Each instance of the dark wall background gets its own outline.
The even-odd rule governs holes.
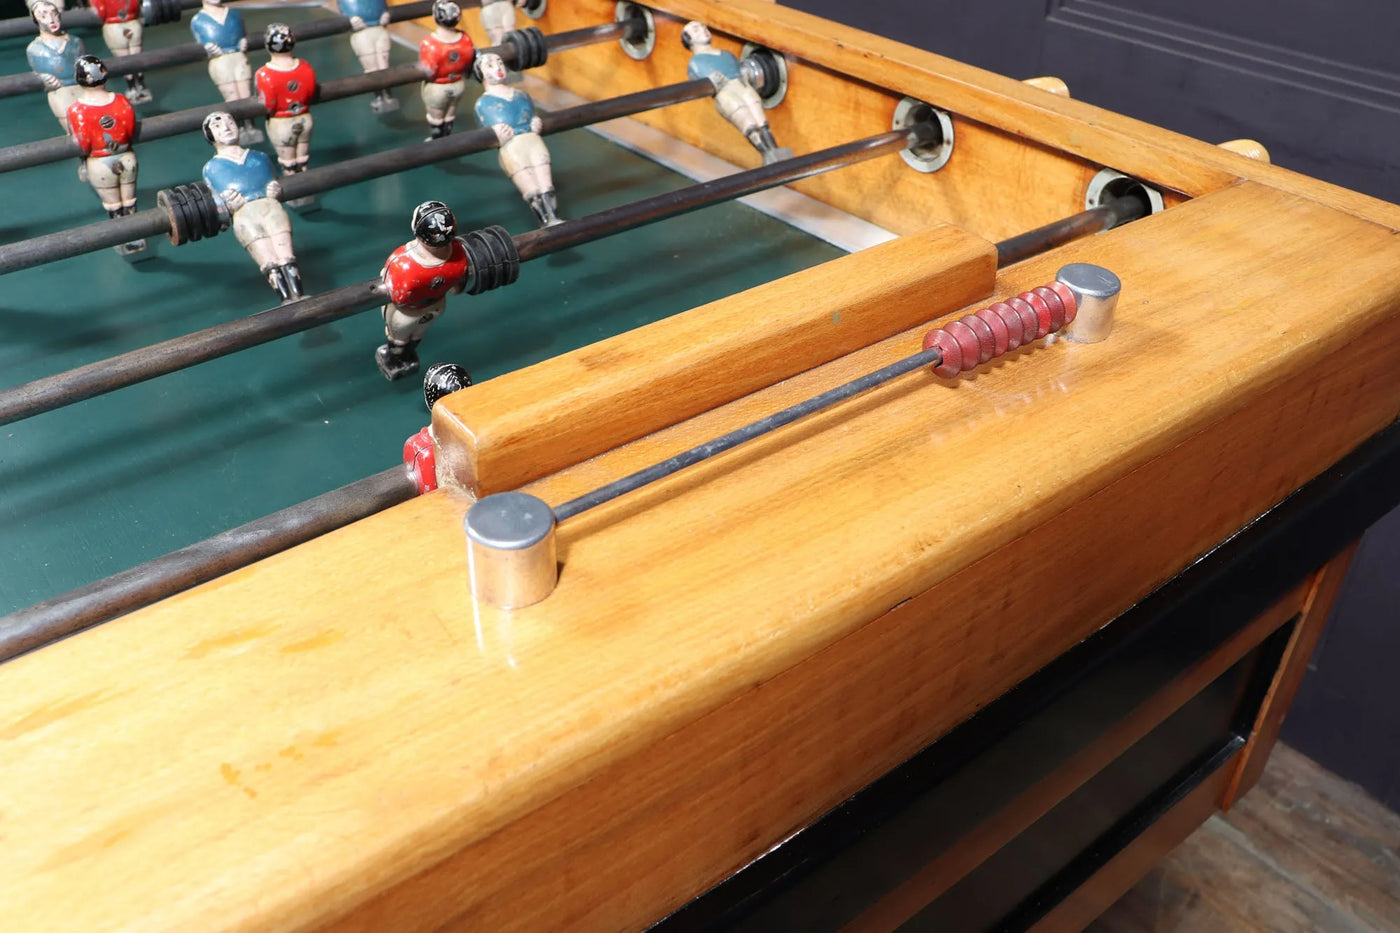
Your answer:
[[[1074,97],[1212,142],[1247,136],[1263,142],[1280,165],[1394,202],[1400,199],[1400,57],[1394,50],[1400,31],[1400,3],[1388,0],[989,0],[779,0],[788,5],[1017,78],[1049,74],[1066,79]],[[1282,735],[1286,741],[1400,810],[1400,540],[1399,511],[1375,526],[1364,540]]]

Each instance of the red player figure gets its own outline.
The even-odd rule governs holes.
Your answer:
[[[430,424],[405,441],[403,449],[403,461],[420,494],[425,494],[438,488],[435,457],[435,440]],[[471,386],[472,380],[466,369],[455,363],[435,363],[426,370],[423,383],[424,401],[430,413],[437,400],[444,396]]]
[[[294,56],[295,39],[291,26],[275,23],[267,26],[264,45],[270,54],[270,61],[256,72],[255,81],[258,95],[268,115],[266,124],[267,136],[273,144],[284,175],[305,171],[309,159],[309,149],[314,123],[309,107],[317,90],[315,73],[309,63]]]
[[[472,66],[475,56],[475,48],[470,38],[456,28],[461,18],[461,7],[453,0],[435,0],[432,13],[437,28],[422,41],[419,48],[420,62],[429,78],[420,86],[428,121],[432,129],[431,138],[439,138],[452,133],[458,103],[465,91],[465,74]]]
[[[465,247],[456,237],[456,221],[452,211],[441,201],[427,201],[414,208],[412,227],[415,239],[396,249],[390,256],[380,274],[389,292],[390,303],[383,306],[386,340],[376,351],[376,363],[386,379],[393,380],[415,373],[420,365],[416,349],[428,327],[444,311],[448,292],[459,293],[466,287],[469,269]]]
[[[75,64],[75,76],[79,92],[78,99],[68,107],[67,120],[84,162],[87,178],[111,218],[135,213],[138,169],[137,160],[131,145],[136,126],[135,114],[129,99],[106,90],[107,70],[101,59],[91,55],[82,55]],[[133,241],[117,247],[119,254],[128,255],[145,249],[145,241]]]
[[[120,57],[140,53],[142,49],[143,30],[140,0],[90,0],[91,9],[103,20],[102,35],[113,56]],[[128,75],[126,96],[133,103],[145,103],[152,99],[151,93],[144,83],[142,73]]]

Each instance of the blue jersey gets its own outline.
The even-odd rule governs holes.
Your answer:
[[[208,161],[203,170],[203,179],[214,192],[220,195],[230,188],[236,190],[245,200],[250,201],[265,197],[267,185],[277,178],[271,159],[265,154],[256,150],[244,150],[243,161],[218,155]]]
[[[387,10],[386,0],[340,0],[339,7],[341,15],[348,17],[358,16],[368,25],[378,25],[381,17]]]
[[[243,20],[240,12],[234,9],[228,9],[225,21],[221,24],[212,16],[202,10],[193,16],[190,23],[191,31],[196,41],[203,45],[214,43],[224,54],[239,51],[246,36]]]
[[[508,100],[485,92],[478,98],[474,108],[477,121],[480,126],[486,128],[501,124],[509,125],[515,134],[533,133],[532,123],[535,113],[532,99],[525,93],[516,91],[514,96]]]
[[[75,68],[77,58],[85,53],[83,42],[76,37],[69,35],[61,46],[57,48],[51,46],[41,38],[34,39],[27,47],[27,58],[32,71],[38,74],[47,74],[58,78],[64,86],[76,85]]]
[[[739,62],[736,56],[727,51],[714,49],[707,51],[701,51],[693,54],[688,66],[688,77],[693,80],[708,78],[715,72],[728,80],[738,80],[740,76]]]

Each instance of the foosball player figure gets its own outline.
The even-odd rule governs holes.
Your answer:
[[[428,76],[420,88],[427,120],[432,129],[431,138],[442,138],[452,132],[458,104],[465,91],[467,71],[472,68],[476,50],[470,38],[457,29],[461,16],[461,8],[455,0],[435,0],[432,11],[436,29],[421,41],[419,49],[420,62]]]
[[[693,80],[709,78],[716,86],[715,103],[720,114],[740,131],[763,157],[764,164],[770,164],[792,156],[791,150],[778,147],[769,126],[761,98],[743,77],[738,58],[729,51],[713,47],[711,31],[702,23],[693,20],[682,29],[682,45],[692,53],[688,67],[688,77]]]
[[[102,35],[113,56],[120,57],[140,53],[142,49],[143,30],[140,0],[91,0],[90,6],[102,21]],[[133,103],[146,103],[152,99],[151,93],[144,83],[143,73],[128,75],[126,97]]]
[[[266,27],[265,46],[270,55],[270,61],[256,72],[255,83],[258,95],[268,115],[266,123],[267,135],[274,147],[284,174],[294,174],[305,170],[309,161],[309,150],[314,124],[309,108],[317,88],[315,72],[308,62],[294,56],[295,40],[293,30],[287,24],[275,23]]]
[[[79,92],[77,100],[69,106],[67,117],[71,133],[79,148],[88,180],[111,218],[132,214],[136,210],[138,165],[131,145],[136,126],[134,109],[128,98],[107,90],[108,71],[102,60],[93,55],[82,55],[75,64],[75,77]],[[135,240],[115,247],[120,255],[129,256],[145,249],[145,240]]]
[[[200,10],[191,18],[190,28],[195,40],[202,44],[209,58],[208,71],[211,79],[218,88],[224,101],[240,100],[251,96],[252,71],[246,54],[247,40],[243,19],[239,11],[224,6],[222,0],[203,0]],[[246,146],[263,140],[263,133],[246,120],[240,131],[240,141]]]
[[[271,159],[260,151],[247,149],[239,145],[239,128],[233,117],[226,112],[217,111],[205,117],[202,126],[205,137],[215,148],[215,156],[204,165],[203,179],[231,218],[231,226],[238,241],[249,253],[272,288],[286,301],[302,297],[301,277],[294,254],[290,218],[278,200],[281,191]]]
[[[378,348],[375,355],[377,366],[386,379],[395,380],[416,372],[420,364],[416,349],[429,326],[444,311],[448,293],[461,293],[467,284],[468,260],[465,248],[456,235],[457,226],[453,212],[441,201],[427,201],[414,208],[411,224],[415,238],[392,252],[380,274],[388,290],[390,302],[382,310],[387,342]]]
[[[29,11],[38,28],[38,36],[27,45],[26,54],[31,70],[42,79],[51,111],[63,127],[65,133],[69,131],[67,120],[68,107],[78,96],[74,70],[78,58],[86,53],[81,39],[64,32],[60,7],[49,0],[37,0]]]
[[[516,29],[515,7],[524,5],[524,0],[481,0],[479,17],[480,22],[492,46],[499,46],[506,33]]]
[[[386,27],[390,21],[386,0],[340,0],[339,7],[341,13],[350,19],[351,27],[350,44],[365,74],[389,68],[391,40]],[[371,100],[370,105],[374,113],[387,113],[399,109],[399,102],[386,90],[379,90]]]
[[[543,227],[560,223],[552,175],[550,154],[540,134],[542,120],[535,112],[532,99],[527,93],[507,85],[507,71],[501,56],[489,52],[478,55],[477,63],[484,90],[475,103],[475,113],[478,124],[495,132],[499,142],[499,161],[502,168],[516,186]]]

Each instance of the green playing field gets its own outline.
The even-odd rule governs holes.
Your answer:
[[[13,611],[398,463],[403,440],[427,422],[416,377],[389,384],[377,373],[372,354],[384,335],[376,311],[0,429],[0,613]],[[441,360],[461,362],[480,381],[832,258],[837,249],[734,203],[611,238],[524,266],[518,285],[482,296],[454,298],[419,350],[425,364]],[[231,234],[181,247],[152,242],[154,257],[131,266],[110,249],[0,278],[0,385],[13,385],[271,307],[277,299]],[[376,276],[388,252],[408,239],[411,207],[433,197],[450,203],[464,229],[497,223],[518,234],[534,225],[528,210],[489,152],[326,193],[315,211],[292,213],[298,255],[308,294]],[[573,217],[688,184],[688,180],[581,129],[550,138],[562,217]],[[103,219],[99,203],[71,161],[0,175],[0,243]],[[427,134],[417,88],[396,89],[404,108],[382,119],[371,113],[364,97],[317,107],[313,167],[419,140]],[[197,179],[211,149],[198,133],[139,145],[141,208],[152,207],[157,189]],[[137,111],[146,116],[211,102],[217,95],[202,64],[148,74],[156,100]],[[0,146],[51,136],[60,131],[41,94],[0,100]],[[344,36],[308,42],[298,49],[325,80],[358,70]],[[0,41],[0,72],[25,71],[24,41]],[[147,48],[189,41],[187,24],[173,24],[149,30]],[[273,20],[269,10],[245,13],[250,34]],[[283,10],[278,19],[325,15],[318,10]],[[83,36],[97,54],[107,53],[98,34]],[[413,51],[396,47],[395,61],[412,59]]]

